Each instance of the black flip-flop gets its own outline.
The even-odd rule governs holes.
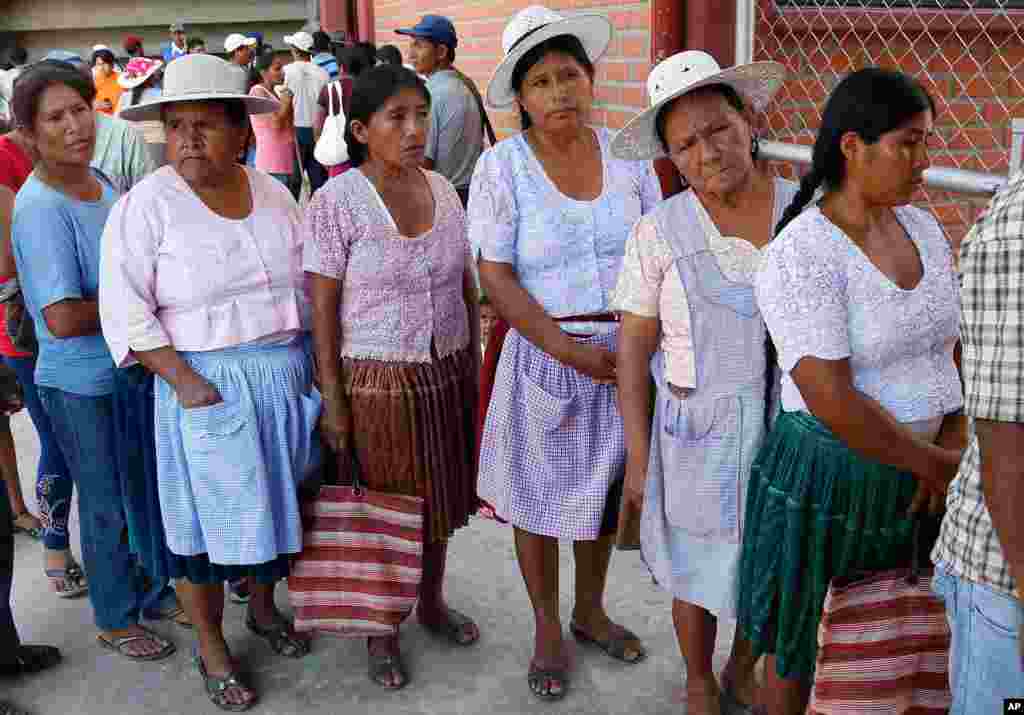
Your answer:
[[[473,620],[467,616],[452,608],[447,608],[443,624],[430,624],[420,618],[420,622],[426,630],[437,636],[442,637],[457,646],[466,647],[473,645],[479,641],[480,635],[479,628]],[[466,633],[467,626],[473,626],[477,632],[471,638],[465,639],[460,636]]]
[[[626,628],[613,624],[615,629],[619,630],[619,634],[603,641],[595,638],[579,627],[575,622],[570,622],[570,630],[575,638],[581,643],[598,647],[611,657],[628,664],[637,664],[641,662],[647,657],[647,653],[638,637]],[[625,657],[626,650],[635,643],[639,649],[639,655],[632,660]]]
[[[258,694],[251,688],[243,683],[235,673],[230,673],[225,677],[221,678],[210,675],[205,668],[205,664],[199,654],[194,652],[193,659],[199,673],[203,680],[206,693],[211,702],[219,709],[230,712],[243,712],[252,708],[259,700]],[[226,700],[226,691],[233,687],[251,693],[254,697],[246,703],[232,703]]]
[[[541,700],[550,701],[555,701],[563,699],[568,691],[569,683],[568,668],[540,668],[531,662],[527,677],[528,685],[532,693]],[[549,689],[545,694],[542,689],[543,685],[548,681],[557,683],[561,686],[559,692],[553,692]]]
[[[378,654],[368,653],[368,677],[377,685],[388,690],[400,690],[409,684],[410,680],[400,653],[386,653]],[[395,672],[401,677],[401,681],[396,685],[387,684],[383,677]]]

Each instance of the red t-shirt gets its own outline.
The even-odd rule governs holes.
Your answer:
[[[7,136],[0,136],[0,184],[6,186],[16,193],[27,180],[33,169],[32,159],[12,140]],[[31,357],[31,355],[17,350],[11,341],[6,331],[6,306],[0,303],[0,355],[11,357]],[[0,276],[0,285],[7,281],[10,276]]]
[[[0,136],[0,184],[5,185],[16,193],[25,182],[32,171],[33,165],[30,157],[8,136]]]

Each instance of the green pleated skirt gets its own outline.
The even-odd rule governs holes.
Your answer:
[[[908,565],[912,559],[912,518],[906,514],[916,489],[916,479],[909,474],[859,456],[838,439],[824,424],[805,411],[781,413],[752,467],[740,564],[738,626],[743,634],[752,641],[756,654],[774,654],[779,677],[806,680],[813,676],[817,649],[817,632],[829,583],[832,579]]]

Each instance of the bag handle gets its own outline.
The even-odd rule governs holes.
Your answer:
[[[913,522],[912,531],[912,557],[910,571],[906,581],[911,585],[916,585],[920,578],[921,565],[920,562],[920,541],[921,521],[921,517],[915,517]]]
[[[329,116],[335,116],[339,113],[335,110],[334,103],[334,93],[336,90],[338,94],[339,104],[341,103],[341,96],[342,90],[340,81],[335,80],[328,87],[328,108]]]

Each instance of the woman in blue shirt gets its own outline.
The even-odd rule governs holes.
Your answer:
[[[91,166],[96,134],[92,102],[95,90],[91,82],[75,69],[51,64],[38,66],[19,78],[13,100],[16,117],[37,154],[34,171],[17,195],[12,224],[13,250],[26,306],[35,324],[39,348],[35,377],[38,391],[78,490],[84,564],[90,580],[90,595],[101,645],[134,660],[157,660],[173,654],[175,645],[138,624],[144,611],[158,610],[162,601],[174,597],[162,584],[145,585],[122,535],[126,527],[113,414],[114,364],[100,330],[97,295],[101,233],[118,195],[108,180]]]

